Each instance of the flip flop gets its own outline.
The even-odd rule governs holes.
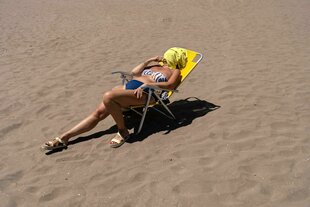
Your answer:
[[[115,148],[119,147],[125,143],[126,141],[130,136],[131,135],[126,135],[128,136],[124,137],[118,132],[115,137],[111,139],[110,143],[110,147]]]
[[[41,145],[41,149],[42,151],[47,150],[52,150],[66,148],[67,146],[67,145],[63,140],[58,137],[54,138],[53,140],[46,142],[42,147]]]

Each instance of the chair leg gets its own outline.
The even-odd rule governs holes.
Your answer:
[[[173,119],[176,119],[173,113],[172,113],[168,107],[156,93],[154,93],[154,94],[160,102],[162,105],[171,116]],[[168,117],[166,114],[165,115]],[[162,111],[161,113],[163,113]]]
[[[149,105],[152,95],[153,91],[150,90],[148,94],[148,98],[147,99],[146,104],[143,110],[143,113],[140,123],[138,130],[136,134],[139,134],[141,130],[144,123],[145,118]]]
[[[170,113],[170,115],[162,111],[161,110],[154,107],[151,108],[155,110],[166,117],[170,119],[175,119],[175,117],[173,117]]]

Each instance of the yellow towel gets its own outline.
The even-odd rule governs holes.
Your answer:
[[[181,69],[185,68],[185,67],[187,63],[187,50],[183,48],[174,47],[167,50],[164,54],[164,59],[170,68],[177,69],[175,68]]]

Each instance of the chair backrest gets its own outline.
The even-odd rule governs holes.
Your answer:
[[[191,50],[186,49],[187,51],[187,62],[186,67],[180,70],[181,74],[181,80],[177,87],[174,89],[177,89],[182,83],[185,79],[193,70],[198,64],[202,59],[203,58],[202,54]],[[173,93],[173,92],[169,92],[168,95],[168,99]]]

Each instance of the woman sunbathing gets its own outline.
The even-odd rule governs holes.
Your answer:
[[[103,95],[103,99],[95,111],[71,129],[50,141],[46,142],[41,148],[44,150],[52,150],[66,147],[70,138],[93,129],[100,121],[111,115],[115,122],[118,128],[118,132],[114,138],[110,142],[110,146],[115,148],[121,146],[129,137],[129,132],[125,125],[122,110],[124,108],[135,105],[140,105],[145,103],[147,97],[147,93],[145,87],[150,86],[155,86],[166,89],[174,89],[179,80],[180,74],[180,70],[175,70],[166,64],[162,66],[158,64],[149,66],[150,63],[155,62],[162,62],[162,58],[158,56],[151,58],[135,67],[131,72],[133,79],[128,82],[125,86],[119,86],[107,92]],[[175,61],[174,66],[179,65]]]

